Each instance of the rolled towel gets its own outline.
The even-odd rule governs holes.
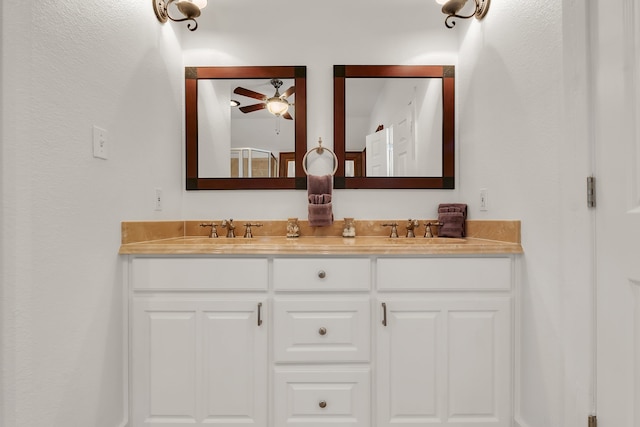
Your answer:
[[[308,200],[310,204],[322,204],[331,203],[332,195],[330,194],[311,194],[308,196]]]

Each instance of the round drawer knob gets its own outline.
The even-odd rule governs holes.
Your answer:
[[[324,409],[324,407],[325,409],[327,405],[326,401],[320,401],[319,403],[319,407]]]
[[[318,332],[319,334],[323,336],[326,335],[327,331],[328,330],[324,327],[321,327]]]
[[[326,276],[326,272],[324,270],[320,270],[318,273],[318,277],[322,279],[324,279]]]

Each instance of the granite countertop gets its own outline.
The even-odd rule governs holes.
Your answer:
[[[129,254],[170,255],[174,254],[274,255],[325,255],[338,254],[347,255],[427,255],[486,254],[519,254],[523,252],[520,240],[520,221],[467,220],[467,238],[424,238],[424,220],[416,231],[416,238],[403,237],[389,238],[389,228],[381,224],[397,221],[399,235],[404,236],[407,220],[356,220],[357,236],[352,238],[341,237],[344,222],[336,221],[332,227],[309,227],[306,221],[299,220],[301,236],[296,238],[286,238],[286,221],[251,221],[251,223],[262,223],[262,227],[252,227],[254,238],[243,238],[245,220],[235,220],[237,238],[208,238],[210,228],[199,225],[213,222],[209,220],[190,220],[186,221],[131,221],[122,223],[122,242],[119,254]],[[225,229],[218,227],[218,233],[222,235]],[[213,220],[215,224],[220,224],[220,220]]]

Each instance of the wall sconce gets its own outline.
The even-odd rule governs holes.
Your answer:
[[[205,8],[207,4],[207,0],[152,0],[155,14],[160,22],[164,23],[168,20],[171,20],[175,22],[192,21],[194,22],[193,28],[191,23],[187,24],[187,28],[191,31],[195,31],[199,25],[195,19],[201,15],[201,9]],[[178,9],[185,18],[176,19],[170,16],[168,9],[169,5],[174,3]]]
[[[442,12],[448,16],[445,20],[445,25],[449,28],[453,28],[455,24],[454,18],[468,19],[475,16],[478,19],[482,19],[486,14],[489,8],[490,0],[473,0],[475,3],[475,9],[473,13],[467,16],[457,14],[464,7],[468,0],[436,0],[437,3],[442,4]]]

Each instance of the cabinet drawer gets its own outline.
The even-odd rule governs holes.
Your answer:
[[[500,258],[385,258],[379,259],[377,265],[378,289],[384,290],[510,290],[512,281],[512,264],[511,259],[506,257]]]
[[[352,299],[347,300],[325,299],[319,297],[312,300],[294,300],[274,299],[274,352],[276,362],[303,362],[318,361],[365,362],[369,360],[370,348],[370,303],[368,298]]]
[[[266,290],[268,285],[268,259],[250,258],[170,258],[133,258],[131,268],[131,276],[134,289],[154,289],[165,290],[169,289],[180,290],[190,289],[205,290]]]
[[[274,259],[273,271],[274,275],[274,288],[281,291],[285,290],[336,291],[345,291],[370,290],[371,271],[370,260],[366,258],[285,258],[283,259]]]
[[[281,427],[325,427],[329,425],[333,427],[370,427],[370,373],[368,368],[355,368],[342,370],[293,371],[289,370],[276,370],[274,377],[274,405],[275,425]]]

